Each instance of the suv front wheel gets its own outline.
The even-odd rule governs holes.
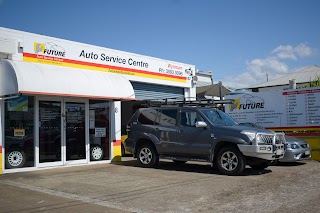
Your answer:
[[[226,146],[228,147],[223,147],[218,153],[216,160],[216,163],[219,170],[222,174],[229,175],[238,175],[242,173],[244,171],[246,163],[245,162],[245,158],[240,151],[236,148],[231,146]]]
[[[140,165],[144,167],[153,167],[158,163],[159,159],[158,154],[153,146],[149,144],[144,144],[140,146],[137,153],[137,159]]]

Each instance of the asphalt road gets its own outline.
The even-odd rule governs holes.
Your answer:
[[[0,175],[0,212],[131,212],[261,212],[279,212],[283,213],[306,212],[320,212],[320,161],[307,161],[299,163],[271,166],[264,170],[253,170],[248,167],[245,171],[244,175],[235,177],[220,175],[218,171],[205,164],[188,163],[184,165],[176,165],[169,161],[160,162],[157,168],[146,169],[138,167],[135,161],[130,157],[126,157],[124,162],[113,164],[102,164],[50,169]]]

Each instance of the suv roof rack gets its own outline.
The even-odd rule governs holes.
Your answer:
[[[169,100],[167,97],[166,99],[148,100],[146,100],[145,106],[147,107],[151,107],[170,106],[178,106],[182,107],[187,106],[209,107],[214,108],[219,108],[218,104],[219,105],[228,104],[233,104],[234,100],[232,99],[223,100],[203,99],[186,100],[186,98],[185,98],[182,100]]]

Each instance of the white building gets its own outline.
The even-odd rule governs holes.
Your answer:
[[[196,92],[194,84],[195,66],[96,46],[30,33],[0,27],[0,173],[5,173],[37,169],[47,167],[57,167],[71,165],[98,163],[105,163],[120,159],[121,155],[121,101],[170,98],[196,97]]]
[[[297,88],[299,85],[303,85],[310,82],[314,80],[318,77],[320,77],[320,67],[316,65],[312,66],[306,67],[296,72],[292,73],[289,74],[276,79],[259,84],[252,86],[251,86],[246,89],[249,89],[254,92],[259,92],[275,90],[280,90],[289,89],[289,81],[291,80],[295,81]]]
[[[196,87],[201,87],[213,85],[213,75],[211,71],[207,72],[201,71],[196,71]]]

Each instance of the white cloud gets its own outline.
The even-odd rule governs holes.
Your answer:
[[[247,62],[247,71],[257,76],[266,73],[270,72],[277,74],[284,74],[288,72],[288,66],[284,63],[273,57],[268,57],[270,58],[260,59],[255,59],[249,62]]]
[[[225,86],[226,85],[235,88],[241,88],[245,87],[250,86],[271,80],[279,77],[284,74],[288,73],[289,69],[287,65],[276,58],[272,57],[268,57],[270,58],[260,59],[255,59],[246,63],[246,71],[241,74],[237,76],[232,76],[228,77],[223,80]]]
[[[299,44],[299,45],[295,47],[296,54],[300,56],[302,58],[310,56],[316,51],[314,50],[306,45],[307,44]]]
[[[315,52],[312,48],[308,46],[304,43],[302,43],[294,47],[290,45],[281,45],[272,50],[271,55],[265,58],[260,58],[254,59],[246,63],[246,70],[238,76],[231,76],[225,77],[222,81],[224,85],[234,88],[243,88],[251,86],[275,79],[280,77],[293,71],[289,69],[289,66],[283,60],[287,59],[296,60],[304,58],[311,56]]]
[[[284,46],[282,45],[278,47],[273,50],[272,53],[276,55],[279,59],[288,59],[297,60],[297,58],[292,47],[293,46],[286,45],[288,46]]]
[[[299,58],[303,58],[312,55],[313,51],[310,47],[303,43],[300,44],[294,47],[290,45],[281,45],[273,50],[272,53],[273,55],[274,53],[276,57],[280,59],[287,59],[296,60]]]

